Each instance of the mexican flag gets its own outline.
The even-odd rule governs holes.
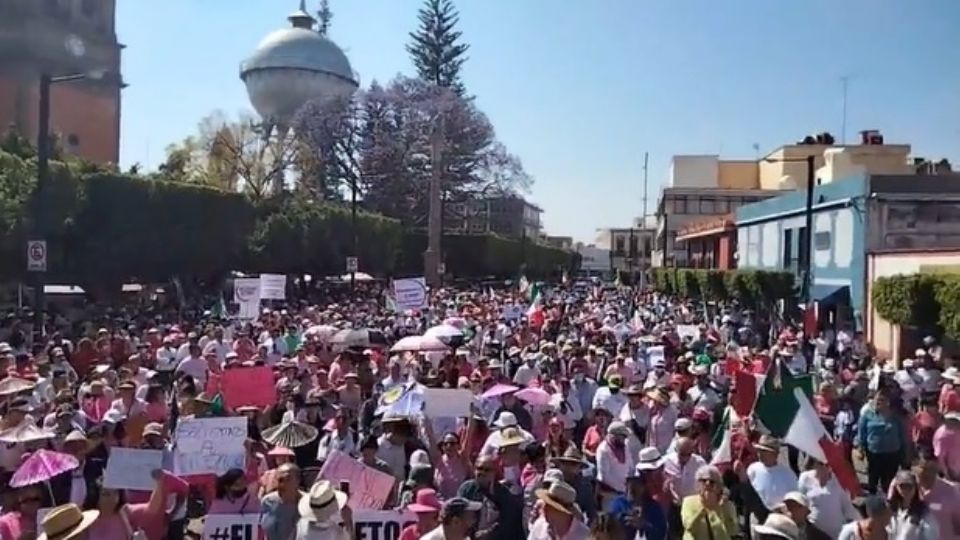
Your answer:
[[[730,399],[730,404],[737,414],[741,416],[747,416],[751,414],[757,402],[760,389],[764,388],[764,383],[766,378],[766,374],[756,374],[743,369],[739,369],[733,373],[734,387]]]
[[[733,406],[727,406],[724,411],[723,415],[714,432],[711,444],[713,451],[713,455],[710,464],[716,466],[728,466],[732,464],[734,460],[732,449],[732,437],[731,426],[740,423],[740,418]]]
[[[860,485],[853,467],[845,458],[838,444],[834,442],[824,426],[812,404],[810,397],[812,393],[812,377],[808,375],[794,375],[781,362],[775,361],[771,366],[759,389],[753,414],[770,432],[774,436],[823,463],[827,463],[836,476],[840,484],[853,496],[859,495]],[[737,379],[738,386],[742,380]]]
[[[541,292],[537,289],[530,305],[527,310],[526,313],[527,318],[531,326],[538,328],[544,324],[544,312]]]

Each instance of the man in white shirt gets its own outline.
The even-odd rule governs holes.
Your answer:
[[[201,391],[205,387],[209,369],[208,361],[201,356],[201,351],[198,344],[193,344],[190,347],[188,356],[179,362],[175,371],[192,376],[198,385],[198,390]]]
[[[627,442],[627,447],[630,454],[636,456],[644,446],[646,439],[646,432],[649,425],[650,411],[643,399],[644,391],[641,385],[633,384],[624,391],[629,401],[620,411],[618,419],[624,423],[630,432]]]
[[[904,404],[912,411],[917,411],[917,401],[921,394],[923,380],[917,372],[915,368],[915,361],[909,358],[902,361],[902,368],[895,373],[893,377],[901,389]]]
[[[708,367],[704,365],[695,365],[689,369],[696,377],[695,385],[688,390],[688,395],[690,402],[695,408],[700,408],[712,412],[721,401],[719,396],[715,390],[711,387],[708,372]]]
[[[513,379],[514,383],[522,388],[524,388],[528,386],[530,382],[536,379],[540,376],[540,369],[536,366],[537,356],[535,353],[529,353],[524,358],[524,362],[517,369]]]
[[[758,461],[753,463],[748,467],[746,472],[749,482],[767,509],[772,511],[783,502],[783,496],[797,488],[797,478],[793,471],[787,466],[779,463],[779,459],[781,447],[777,439],[769,435],[763,435],[754,446],[758,456]]]
[[[559,391],[553,394],[549,403],[556,412],[557,417],[563,422],[564,429],[572,431],[583,417],[583,413],[581,405],[579,401],[576,397],[571,395],[571,385],[569,380],[565,378],[560,378],[559,383]]]
[[[675,451],[666,454],[663,460],[664,482],[664,488],[674,505],[679,505],[686,496],[696,494],[698,489],[696,477],[697,470],[706,465],[706,461],[700,456],[694,452],[695,446],[694,440],[688,437],[682,437],[677,442]]]
[[[598,388],[593,398],[592,409],[604,408],[615,418],[619,416],[620,412],[627,402],[627,397],[621,393],[622,379],[619,375],[613,375],[608,380],[608,385],[603,387]]]
[[[224,341],[224,332],[222,328],[216,328],[213,332],[213,337],[207,340],[206,344],[202,346],[204,353],[211,352],[215,353],[219,365],[224,365],[227,353],[231,352],[232,348],[230,344]]]
[[[626,441],[630,431],[621,421],[614,421],[608,426],[606,437],[598,446],[596,456],[597,480],[601,483],[600,492],[604,500],[618,494],[624,494],[626,490],[626,478],[635,466],[636,455],[631,455],[627,452]]]
[[[163,338],[162,346],[156,350],[156,371],[163,373],[172,373],[176,368],[179,361],[177,357],[177,350],[174,344],[174,338],[170,335]]]

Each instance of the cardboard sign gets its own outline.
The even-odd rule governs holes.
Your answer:
[[[110,452],[103,478],[104,487],[115,489],[127,489],[145,491],[152,491],[156,484],[152,476],[154,470],[163,468],[163,450],[140,449],[119,447],[113,447]]]
[[[350,482],[350,504],[353,509],[369,509],[378,510],[383,508],[392,491],[395,481],[395,477],[364,465],[355,459],[340,451],[334,451],[326,458],[318,476],[329,481],[336,485],[343,481]]]
[[[365,509],[354,511],[353,516],[355,531],[354,537],[358,540],[397,540],[400,536],[401,531],[409,525],[417,522],[415,514],[406,511],[402,512],[390,510],[373,510]]]
[[[647,366],[648,370],[652,370],[655,364],[659,362],[665,362],[665,354],[663,346],[651,346],[646,349],[647,361]]]
[[[260,300],[284,300],[286,293],[286,275],[270,274],[261,274],[259,278],[260,286]]]
[[[244,442],[247,437],[247,420],[243,417],[180,419],[174,437],[174,473],[180,476],[203,474],[213,474],[220,475],[233,468],[245,469],[246,453]]]
[[[256,512],[252,514],[208,514],[205,518],[202,539],[207,540],[256,540],[259,536],[259,516]]]
[[[252,405],[262,409],[275,404],[277,400],[275,381],[271,368],[266,366],[256,366],[258,367],[234,368],[224,370],[220,376],[220,390],[228,407],[234,409],[247,405]]]
[[[421,277],[413,278],[397,279],[393,281],[393,290],[397,308],[401,310],[421,309],[427,306],[427,287],[425,278]]]

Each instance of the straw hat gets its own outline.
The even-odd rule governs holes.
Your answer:
[[[799,529],[793,520],[789,517],[785,515],[776,513],[770,513],[763,525],[756,525],[753,530],[757,533],[771,535],[790,540],[799,540]]]
[[[290,448],[297,448],[308,444],[318,437],[319,432],[317,428],[297,421],[285,422],[265,430],[262,433],[262,439],[266,442],[272,445]]]
[[[302,493],[298,505],[298,509],[301,519],[313,522],[322,523],[330,522],[347,503],[348,495],[334,488],[330,481],[320,480],[312,485],[308,493]]]
[[[657,447],[645,447],[639,451],[638,458],[638,462],[635,468],[639,471],[655,470],[663,466],[663,458],[661,453]]]
[[[503,448],[511,446],[521,445],[524,441],[524,439],[519,430],[515,427],[511,427],[502,429],[500,439],[499,448]]]
[[[754,444],[754,448],[760,451],[768,451],[776,453],[780,453],[780,441],[771,435],[762,435],[757,443]]]
[[[15,377],[11,377],[0,381],[0,397],[8,396],[32,390],[35,386],[35,384],[27,380]]]
[[[18,426],[4,431],[0,435],[0,442],[10,444],[32,442],[54,438],[55,434],[49,431],[41,429],[31,422],[24,422]]]
[[[567,482],[553,482],[548,489],[538,489],[535,493],[537,497],[547,505],[559,511],[569,515],[573,515],[573,507],[575,503],[577,493]]]
[[[41,524],[42,533],[38,536],[38,540],[69,540],[75,538],[90,527],[98,518],[100,514],[99,510],[81,511],[77,504],[66,504],[50,510],[44,518]]]
[[[569,446],[562,455],[551,458],[551,463],[569,463],[578,465],[585,468],[588,464],[584,459],[580,451],[574,446]]]
[[[142,436],[163,436],[164,429],[162,424],[155,422],[150,422],[143,427]]]

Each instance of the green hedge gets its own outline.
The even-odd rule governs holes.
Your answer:
[[[734,298],[744,304],[756,306],[763,304],[770,304],[782,299],[787,300],[796,297],[795,276],[788,272],[745,269],[724,271],[699,269],[669,268],[653,268],[651,276],[651,282],[654,290],[666,294],[697,300],[720,301]]]
[[[903,326],[911,326],[930,331],[939,330],[954,339],[960,339],[960,274],[917,274],[889,276],[875,280],[872,290],[872,300],[874,308],[880,316],[891,323]]]
[[[148,177],[99,172],[88,174],[73,166],[52,162],[50,180],[44,195],[43,221],[38,224],[48,242],[48,281],[81,285],[92,290],[110,290],[127,281],[162,282],[177,276],[183,279],[215,284],[233,270],[295,274],[335,275],[345,271],[346,258],[353,250],[353,229],[349,207],[301,201],[289,194],[256,203],[243,195],[209,187],[166,181],[156,175]],[[443,241],[448,272],[458,277],[492,276],[517,277],[525,260],[530,278],[559,276],[560,269],[577,270],[576,254],[494,236],[448,236]],[[0,280],[25,279],[25,242],[34,225],[30,220],[35,203],[36,163],[0,151]],[[360,269],[373,275],[422,274],[422,254],[427,241],[421,232],[405,230],[398,221],[362,211],[356,220]]]

